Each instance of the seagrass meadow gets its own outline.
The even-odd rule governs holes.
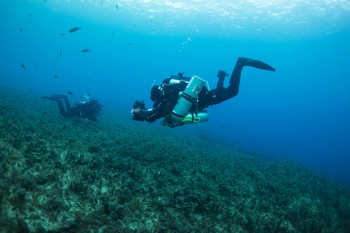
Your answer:
[[[157,125],[131,121],[123,114],[106,114],[100,122],[93,122],[80,119],[67,119],[60,117],[56,104],[45,102],[37,95],[3,88],[0,92],[0,197],[1,203],[0,232],[235,232],[240,233],[247,232],[272,233],[320,232],[345,233],[350,231],[350,193],[348,188],[290,161],[277,160],[236,150],[207,138],[179,135],[178,131],[163,128]]]

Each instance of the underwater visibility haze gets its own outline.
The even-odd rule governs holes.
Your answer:
[[[63,182],[64,194],[58,194],[53,173],[46,176],[54,181],[18,179],[26,191],[15,195],[7,203],[25,203],[29,200],[24,193],[37,191],[35,184],[47,185],[45,190],[63,198],[60,202],[51,199],[44,202],[48,209],[21,219],[15,210],[7,214],[17,229],[30,232],[41,229],[33,219],[44,212],[60,212],[52,218],[66,219],[63,225],[52,223],[42,232],[78,231],[80,224],[86,224],[93,229],[105,222],[95,216],[106,216],[121,228],[101,229],[105,232],[205,232],[305,232],[344,232],[350,228],[349,218],[349,204],[350,168],[350,2],[346,0],[288,1],[283,0],[217,1],[184,0],[180,1],[120,0],[13,0],[0,2],[0,54],[1,146],[4,154],[0,162],[21,161],[21,155],[34,154],[30,163],[27,157],[23,163],[35,170],[43,160],[47,161],[46,168],[69,172],[59,178]],[[208,81],[211,88],[216,87],[218,69],[231,73],[238,57],[247,57],[261,60],[276,68],[276,73],[244,67],[238,96],[208,109],[210,121],[171,129],[160,125],[159,121],[150,124],[131,120],[130,111],[135,100],[144,100],[147,107],[151,107],[150,87],[181,71],[187,76],[196,75]],[[104,105],[99,122],[87,122],[61,118],[55,103],[39,98],[53,94],[66,94],[72,102],[88,93]],[[249,202],[241,192],[264,196],[265,191],[275,197],[269,204]],[[327,215],[329,205],[338,213],[334,226],[328,225],[332,218]],[[186,189],[181,186],[206,188],[207,196]],[[324,210],[321,201],[311,202],[312,196],[328,197]],[[17,171],[4,165],[1,172],[10,177]],[[297,199],[292,199],[308,187],[315,190]],[[152,177],[154,182],[144,188],[142,178]],[[100,188],[97,197],[89,196],[87,190]],[[90,215],[79,212],[79,208],[95,209]],[[249,177],[235,182],[233,177],[249,173]],[[11,196],[11,190],[0,195],[2,201]],[[61,214],[73,208],[76,212],[75,216]],[[251,182],[259,193],[246,186],[244,182]],[[231,149],[237,152],[232,162],[229,158]],[[272,166],[264,159],[282,161]],[[304,223],[301,211],[309,219],[318,219]],[[280,175],[284,183],[274,186]],[[287,206],[283,212],[272,207]],[[258,218],[247,219],[255,213],[260,213]],[[9,225],[1,223],[0,228],[9,229]],[[95,177],[110,177],[97,182]],[[222,174],[215,169],[215,165],[222,168]],[[310,212],[306,213],[302,206],[308,206]],[[171,194],[175,204],[166,198]],[[222,203],[213,205],[204,205],[200,203]],[[260,206],[265,214],[258,211],[256,206]],[[107,175],[109,171],[118,171],[113,175]],[[120,158],[114,154],[128,154]],[[74,166],[84,169],[79,173]],[[39,203],[45,197],[37,196]],[[209,209],[213,210],[210,216],[206,214]],[[215,197],[216,188],[221,195]],[[125,196],[133,197],[129,203]],[[260,165],[256,159],[265,160]],[[84,176],[74,181],[74,176]],[[240,199],[245,207],[237,204]],[[239,212],[242,216],[232,219]],[[234,205],[230,198],[238,200]],[[339,194],[339,203],[334,199]],[[40,152],[48,156],[43,159]],[[137,219],[148,219],[140,223]]]

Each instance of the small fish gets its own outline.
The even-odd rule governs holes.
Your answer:
[[[61,50],[60,48],[60,52],[59,56],[62,56],[63,52],[62,48]]]
[[[74,94],[70,91],[67,91],[67,94],[72,95]]]
[[[117,10],[119,9],[118,4],[115,5],[117,6],[115,6]]]
[[[60,77],[57,75],[52,76],[55,78],[56,78]]]
[[[60,36],[64,36],[66,34],[62,33],[61,32]]]
[[[21,67],[24,69],[26,69],[26,66],[23,64],[21,64]]]
[[[129,47],[131,44],[131,42],[128,42]]]
[[[21,28],[18,29],[20,30],[18,31],[23,32],[23,29]]]
[[[81,29],[83,27],[74,27],[70,29],[69,32],[72,33],[77,31]]]
[[[32,13],[28,14],[28,17],[31,17],[32,15]]]
[[[91,51],[92,50],[86,48],[80,51],[86,53]]]

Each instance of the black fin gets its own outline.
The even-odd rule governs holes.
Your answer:
[[[242,66],[248,66],[260,69],[272,71],[277,71],[272,66],[268,65],[268,64],[261,61],[244,57],[239,57],[237,61],[237,64]]]

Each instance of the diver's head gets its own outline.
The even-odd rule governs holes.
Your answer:
[[[162,92],[160,88],[160,86],[156,85],[154,85],[151,90],[151,99],[152,101],[156,101],[159,100],[162,94]]]

